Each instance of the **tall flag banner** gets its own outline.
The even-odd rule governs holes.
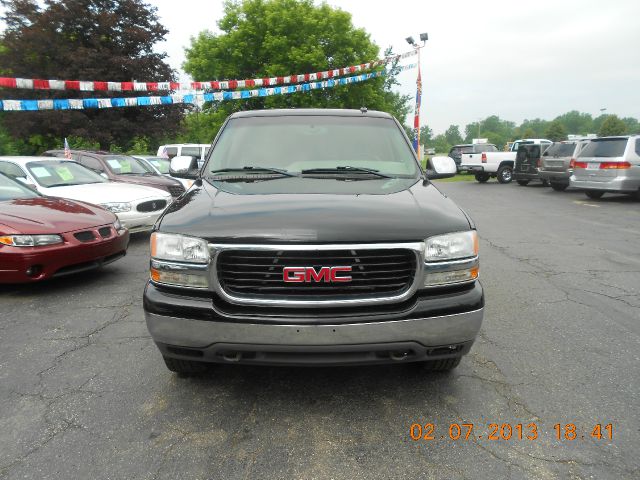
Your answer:
[[[71,160],[72,158],[71,151],[66,137],[65,136],[64,143],[64,157],[67,159]]]
[[[422,87],[420,66],[420,62],[418,62],[418,66],[417,87],[415,108],[414,117],[414,149],[419,156],[419,148],[420,126],[420,111],[421,101]]]

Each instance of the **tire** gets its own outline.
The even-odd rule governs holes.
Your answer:
[[[180,375],[187,376],[197,375],[205,372],[208,370],[208,366],[206,363],[194,361],[177,359],[170,357],[163,356],[164,361],[166,365],[169,370],[176,373]]]
[[[475,174],[475,179],[480,183],[485,183],[490,179],[490,175],[487,173],[486,173],[482,172],[484,173],[479,173]]]
[[[589,199],[599,199],[603,196],[604,192],[595,190],[586,190],[585,193]]]
[[[568,185],[567,184],[555,183],[551,183],[551,186],[554,191],[565,191],[568,187]]]
[[[423,363],[424,370],[432,372],[442,372],[449,371],[454,369],[458,366],[460,362],[462,357],[454,357],[456,358],[451,358],[436,360],[427,361]]]
[[[518,185],[522,186],[526,186],[528,185],[530,181],[528,180],[517,180]]]
[[[542,182],[542,186],[545,187],[549,187],[550,185],[549,181],[545,179],[546,180],[541,180]]]
[[[503,184],[510,183],[512,180],[512,175],[513,171],[511,167],[507,166],[503,166],[498,169],[497,174],[497,179],[499,183]]]

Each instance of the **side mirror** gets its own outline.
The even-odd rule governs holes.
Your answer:
[[[191,156],[174,156],[170,162],[170,175],[177,178],[192,179],[198,179],[199,169],[197,159]]]
[[[447,156],[435,156],[428,160],[426,174],[427,178],[431,180],[436,179],[449,178],[455,176],[457,172],[455,161],[451,158]]]

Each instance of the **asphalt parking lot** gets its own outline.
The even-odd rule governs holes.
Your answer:
[[[209,479],[286,478],[306,479],[379,478],[640,478],[640,202],[624,197],[607,196],[595,202],[578,192],[557,193],[547,188],[488,183],[439,183],[440,188],[473,216],[481,236],[481,275],[487,298],[485,323],[470,355],[451,374],[429,374],[409,366],[321,369],[222,367],[201,378],[178,378],[166,369],[147,332],[140,302],[148,267],[147,235],[134,236],[127,257],[101,271],[34,286],[0,288],[0,478]],[[488,440],[492,424],[524,425],[525,439]],[[434,424],[433,440],[411,440],[411,424]],[[451,423],[475,425],[469,438],[450,439],[449,427]],[[554,424],[576,425],[576,439],[557,441]],[[538,427],[537,439],[526,439],[531,422]],[[597,423],[602,425],[603,439],[590,436]],[[608,439],[604,426],[613,425],[613,440]]]

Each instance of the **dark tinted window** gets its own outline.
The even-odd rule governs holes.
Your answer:
[[[561,157],[568,157],[572,156],[576,145],[572,143],[554,143],[545,151],[544,156]]]
[[[14,179],[17,178],[26,178],[26,173],[18,166],[12,163],[0,161],[0,173],[4,174],[10,178]]]
[[[183,156],[190,156],[195,157],[198,159],[202,158],[201,157],[201,148],[199,147],[182,147],[181,154]]]
[[[635,150],[636,154],[640,156],[640,138],[637,138],[635,144]]]
[[[177,156],[178,150],[178,148],[176,147],[167,147],[165,150],[166,153],[169,158],[173,158],[173,157]]]
[[[18,181],[9,179],[6,175],[0,174],[0,201],[3,201],[17,199],[34,198],[40,196],[39,194],[23,185]]]
[[[611,139],[597,139],[593,140],[580,152],[579,157],[602,157],[606,158],[619,157],[623,156],[628,140],[625,138],[613,138]]]
[[[79,157],[79,162],[83,165],[93,170],[103,172],[104,168],[100,162],[100,161],[92,157],[86,156],[87,155],[83,155]]]
[[[476,145],[476,151],[479,152],[492,152],[497,151],[497,148],[492,144],[478,144],[480,145]]]

